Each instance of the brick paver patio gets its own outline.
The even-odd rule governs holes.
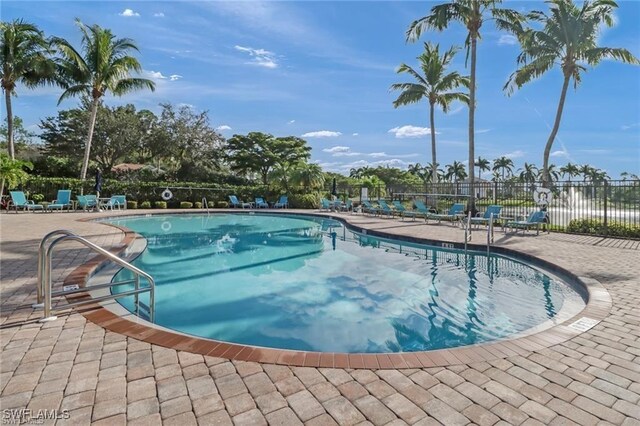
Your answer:
[[[68,228],[106,248],[120,244],[123,232],[108,226],[76,219],[100,216],[92,213],[1,214],[1,338],[0,402],[4,422],[19,409],[69,410],[69,418],[58,420],[56,424],[164,424],[315,425],[494,424],[611,424],[640,425],[640,255],[638,242],[556,234],[505,236],[497,231],[496,244],[548,260],[582,277],[599,280],[610,294],[614,303],[609,316],[589,331],[563,343],[527,354],[489,361],[423,369],[359,370],[300,367],[233,361],[164,348],[108,331],[75,313],[42,325],[36,321],[43,314],[30,308],[35,299],[37,245],[44,234],[55,229]],[[362,227],[390,233],[457,242],[462,241],[462,231],[453,227],[342,214],[347,220]],[[54,263],[54,279],[59,285],[72,270],[94,256],[70,243],[59,250]],[[485,236],[480,231],[473,237],[481,242]]]

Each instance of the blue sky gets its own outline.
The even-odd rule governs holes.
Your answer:
[[[427,14],[434,2],[319,2],[297,1],[278,2],[62,1],[42,2],[24,1],[2,1],[2,21],[21,18],[38,25],[48,35],[62,36],[77,46],[81,38],[73,18],[110,28],[118,37],[132,37],[140,48],[139,58],[146,76],[156,81],[156,92],[137,92],[121,98],[106,97],[107,105],[129,103],[158,112],[160,102],[191,105],[197,111],[208,110],[212,123],[226,137],[258,130],[279,136],[294,135],[306,138],[313,148],[312,159],[328,170],[346,173],[354,166],[388,164],[404,168],[410,163],[431,161],[427,103],[394,109],[391,102],[399,95],[388,90],[391,83],[411,81],[406,75],[395,74],[395,68],[403,61],[414,67],[424,41],[438,42],[444,47],[464,44],[465,30],[457,23],[443,33],[426,33],[418,43],[405,44],[405,31],[412,20]],[[551,162],[562,165],[569,161],[605,169],[614,179],[622,170],[640,174],[640,67],[607,61],[586,73],[577,91],[570,89],[558,138],[554,145]],[[518,48],[512,37],[498,31],[488,21],[483,28],[478,53],[478,105],[476,115],[476,154],[490,160],[507,154],[519,168],[526,161],[541,165],[543,148],[553,122],[561,85],[560,71],[556,69],[507,98],[501,89],[514,68]],[[455,104],[448,115],[436,112],[439,163],[467,160],[467,109]],[[627,48],[640,57],[640,1],[619,1],[616,26],[602,33],[601,45]],[[42,117],[55,115],[60,89],[51,87],[29,91],[19,88],[19,97],[14,99],[14,111],[32,131]],[[510,1],[505,5],[522,11],[545,8],[544,2]],[[466,74],[462,50],[450,68]],[[64,101],[59,108],[75,107],[77,100]]]

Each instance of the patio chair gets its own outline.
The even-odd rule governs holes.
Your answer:
[[[96,195],[88,194],[90,195],[79,195],[77,196],[78,206],[84,210],[86,211],[93,208],[97,207],[98,203],[98,200]]]
[[[61,210],[66,209],[70,211],[72,207],[71,198],[71,190],[58,190],[57,198],[48,205],[48,210]]]
[[[117,210],[126,209],[126,196],[122,195],[115,195],[110,198],[107,202],[101,205],[101,208],[103,208],[106,210],[112,210],[115,208],[119,209]]]
[[[332,208],[331,203],[328,199],[324,198],[323,198],[319,201],[321,202],[319,210],[321,211],[325,210],[327,211],[331,211]]]
[[[347,199],[345,205],[344,203],[341,207],[341,210],[347,212],[353,212],[353,203],[351,199]]]
[[[288,208],[288,196],[284,195],[280,196],[280,197],[278,202],[274,203],[274,208]]]
[[[367,200],[363,200],[362,203],[362,212],[364,213],[368,213],[376,215],[379,214],[380,210],[378,207],[374,207],[371,203],[371,202]]]
[[[425,221],[432,212],[433,209],[430,207],[425,205],[422,201],[418,200],[414,200],[413,203],[415,207],[415,212],[416,216],[420,216],[425,218]]]
[[[451,206],[449,210],[446,214],[442,214],[430,213],[426,219],[431,219],[435,220],[439,223],[444,220],[445,221],[453,222],[460,219],[464,215],[464,211],[465,205],[462,203],[456,203]]]
[[[505,234],[508,228],[515,229],[516,235],[518,229],[523,229],[523,235],[525,231],[533,227],[537,228],[536,229],[536,235],[539,235],[540,226],[546,224],[546,212],[538,210],[530,213],[526,220],[514,221],[510,221],[505,223]]]
[[[381,215],[383,214],[389,217],[391,217],[395,215],[395,211],[388,205],[384,199],[380,199],[379,201],[378,199],[379,208],[379,212]]]
[[[489,205],[486,210],[482,216],[472,217],[471,222],[472,225],[488,225],[491,219],[491,215],[493,215],[493,220],[495,221],[500,219],[501,209],[502,211],[502,206],[498,205]]]
[[[246,203],[239,200],[238,199],[236,195],[229,195],[230,205],[230,206],[234,208],[239,207],[243,208],[247,207],[251,208],[252,207],[251,203]]]
[[[27,200],[27,199],[23,191],[10,191],[11,201],[11,205],[15,208],[16,214],[18,211],[18,207],[28,211],[43,210],[44,212],[44,206],[40,204],[35,204],[34,200]]]
[[[412,217],[414,221],[416,216],[422,214],[416,211],[408,210],[406,208],[399,200],[395,200],[394,202],[393,200],[393,205],[396,211],[403,221],[405,217]]]
[[[261,197],[256,197],[255,200],[255,207],[258,208],[269,208],[269,204]]]

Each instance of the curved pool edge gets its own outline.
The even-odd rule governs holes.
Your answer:
[[[585,308],[576,315],[560,324],[529,335],[466,346],[428,351],[393,353],[340,353],[312,352],[251,346],[192,336],[147,322],[126,311],[116,302],[96,304],[80,312],[88,320],[109,330],[149,343],[173,349],[232,360],[257,362],[292,366],[363,369],[394,369],[436,367],[485,361],[519,355],[525,355],[569,340],[581,334],[597,324],[608,315],[612,307],[612,300],[607,290],[595,279],[577,276],[571,272],[553,263],[519,251],[496,246],[493,252],[529,262],[572,281],[566,283],[580,286],[587,298]],[[255,214],[280,214],[321,217],[340,221],[352,231],[367,233],[374,236],[423,244],[460,248],[464,245],[457,242],[410,237],[372,230],[350,223],[348,218],[333,214],[286,211],[251,212]],[[112,250],[116,254],[124,253],[141,236],[125,227],[104,221],[112,218],[145,217],[150,213],[134,214],[102,217],[97,221],[91,217],[80,221],[91,221],[120,229],[125,234],[119,246]],[[97,256],[74,270],[65,278],[65,284],[71,283],[86,282],[108,263],[107,259]],[[153,215],[181,214],[182,212],[158,212]],[[470,249],[482,250],[485,246],[469,245]],[[223,214],[244,214],[237,211],[224,211]],[[87,292],[77,296],[91,298]]]

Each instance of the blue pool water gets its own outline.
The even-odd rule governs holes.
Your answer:
[[[475,253],[467,256],[458,251],[377,238],[352,232],[333,220],[309,216],[246,214],[219,214],[213,215],[170,215],[114,219],[109,222],[127,227],[146,237],[148,247],[133,263],[153,276],[156,281],[156,324],[189,334],[236,343],[287,349],[336,352],[378,352],[417,351],[461,346],[494,340],[561,322],[578,313],[584,306],[584,299],[567,284],[521,262],[500,256]],[[128,310],[133,310],[133,300],[127,298],[119,300]],[[113,280],[129,279],[128,271],[122,270]],[[145,294],[141,298],[146,304],[149,297]],[[129,290],[123,285],[115,291]]]

